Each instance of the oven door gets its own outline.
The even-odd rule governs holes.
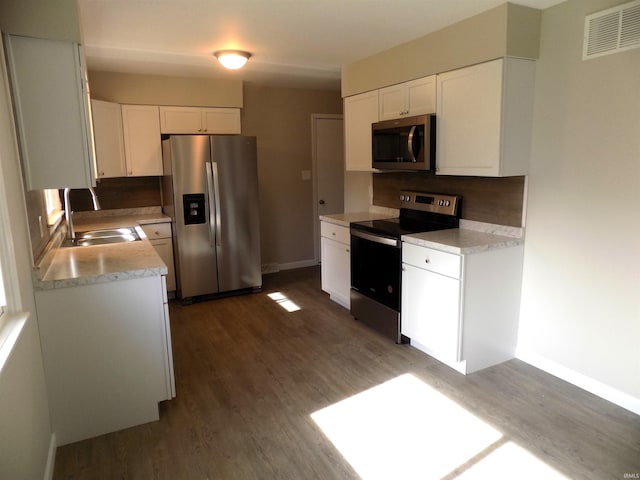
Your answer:
[[[354,290],[398,312],[400,311],[401,259],[401,243],[399,239],[378,234],[357,230],[351,227],[351,285]]]

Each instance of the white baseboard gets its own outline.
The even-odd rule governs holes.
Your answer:
[[[57,442],[55,433],[52,433],[50,439],[49,447],[46,466],[44,474],[44,480],[52,480],[54,472],[56,451],[57,447]]]
[[[560,364],[525,349],[516,349],[516,358],[574,385],[615,404],[636,414],[640,415],[640,399],[616,389],[610,386]]]
[[[279,264],[280,270],[285,270],[302,268],[319,265],[315,259],[309,259],[311,260],[296,261],[298,262],[283,263]]]
[[[318,265],[318,262],[314,259],[279,264],[277,263],[270,263],[262,265],[262,273],[264,274],[275,273],[284,270],[303,268]]]

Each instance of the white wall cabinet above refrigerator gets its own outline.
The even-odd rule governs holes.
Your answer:
[[[426,77],[383,88],[378,91],[379,97],[379,121],[401,118],[407,116],[435,113],[436,109],[436,74]]]
[[[78,43],[9,35],[6,39],[6,46],[20,148],[27,189],[36,190],[55,188],[85,188],[95,185],[95,162],[92,127],[85,67],[81,48]]]
[[[437,75],[437,160],[437,174],[499,177],[524,175],[528,173],[530,143],[532,125],[535,70],[535,61],[511,58],[505,58]]]
[[[159,110],[159,106],[139,105],[121,105],[124,144],[127,169],[126,176],[163,176],[163,171]]]
[[[173,106],[160,106],[160,115],[161,133],[166,134],[241,134],[240,108],[214,108]]]

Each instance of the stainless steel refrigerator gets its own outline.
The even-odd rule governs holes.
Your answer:
[[[197,296],[247,289],[258,290],[262,287],[260,244],[256,138],[236,135],[173,135],[162,141],[164,174],[162,184],[162,197],[163,211],[172,218],[178,297],[187,301]]]

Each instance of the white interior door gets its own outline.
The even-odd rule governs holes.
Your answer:
[[[314,183],[314,248],[316,262],[320,260],[319,221],[319,216],[344,212],[344,135],[343,116],[332,114],[313,114],[312,119],[312,163]]]

